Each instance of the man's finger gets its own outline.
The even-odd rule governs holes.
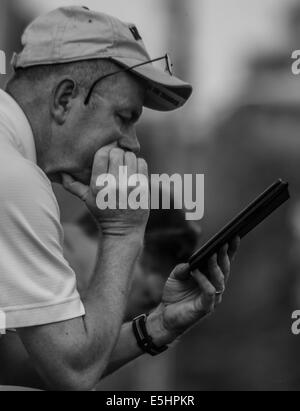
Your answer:
[[[125,165],[125,151],[119,148],[114,148],[110,151],[109,162],[109,174],[115,176],[118,180],[120,168],[121,167]]]
[[[228,281],[230,274],[231,265],[230,260],[228,254],[229,246],[227,245],[223,247],[222,248],[218,255],[218,264],[223,274],[225,279],[225,283]]]
[[[86,201],[89,191],[89,187],[81,183],[74,180],[70,175],[64,174],[63,173],[62,178],[63,186],[67,191],[76,196],[83,201]]]
[[[222,303],[223,299],[223,294],[219,294],[221,295],[216,295],[215,302],[215,308],[217,307]]]
[[[109,158],[111,150],[116,146],[111,144],[111,145],[101,148],[96,154],[94,158],[93,168],[92,173],[91,185],[92,189],[95,189],[97,181],[99,176],[102,175],[108,174],[109,168]]]
[[[112,145],[110,145],[102,148],[97,152],[94,158],[93,170],[93,174],[95,174],[97,179],[99,177],[98,176],[103,174],[107,174],[109,170],[109,157],[111,150],[116,146]]]
[[[202,307],[198,307],[199,311],[203,310],[205,313],[209,313],[214,311],[216,300],[216,289],[213,285],[207,278],[207,277],[198,270],[191,272],[192,276],[197,283],[199,287],[200,291],[202,295],[201,296]],[[200,312],[198,313],[201,314]]]
[[[139,158],[138,161],[138,174],[143,175],[144,175],[148,178],[149,176],[148,165],[145,159]]]
[[[171,275],[174,278],[179,281],[187,281],[190,277],[191,273],[190,272],[190,268],[189,264],[180,264],[174,269]]]
[[[218,264],[218,260],[217,255],[214,255],[208,262],[208,277],[210,281],[217,291],[218,292],[224,292],[225,290],[225,277],[221,269]]]
[[[228,255],[229,257],[231,262],[233,262],[235,259],[237,255],[238,250],[240,246],[241,240],[239,237],[237,237],[229,244]]]
[[[129,177],[133,175],[138,173],[138,160],[136,156],[133,152],[126,152],[125,155],[125,166],[127,166],[128,176]]]

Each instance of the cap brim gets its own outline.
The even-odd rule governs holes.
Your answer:
[[[138,67],[131,70],[134,74],[146,81],[149,85],[149,89],[147,91],[144,106],[159,111],[170,111],[175,110],[183,106],[187,102],[191,95],[193,90],[191,85],[181,80],[180,79],[154,67],[153,64],[150,63],[143,66]],[[128,68],[139,64],[142,62],[132,59],[114,57],[113,60],[122,66]]]

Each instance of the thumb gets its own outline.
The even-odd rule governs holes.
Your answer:
[[[172,273],[172,275],[175,279],[180,281],[184,281],[189,279],[191,270],[189,264],[181,264],[177,266]]]
[[[63,173],[62,178],[63,186],[66,190],[80,199],[85,202],[87,199],[89,192],[89,187],[81,183],[74,180],[72,176]]]

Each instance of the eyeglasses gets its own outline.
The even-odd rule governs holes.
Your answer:
[[[129,72],[136,68],[137,68],[150,64],[162,61],[165,61],[165,66],[164,71],[169,73],[170,76],[173,76],[173,65],[170,57],[168,53],[162,57],[147,61],[144,62],[121,70],[119,70],[103,76],[96,80],[92,85],[90,89],[84,102],[85,105],[88,105],[90,101],[93,92],[97,84],[103,80],[112,76],[125,72]]]

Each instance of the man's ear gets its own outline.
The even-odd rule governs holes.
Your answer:
[[[72,104],[72,100],[78,96],[78,87],[75,81],[71,79],[64,79],[58,84],[54,90],[52,97],[51,106],[51,113],[56,122],[60,125],[64,124],[66,120],[67,116],[70,111]]]

